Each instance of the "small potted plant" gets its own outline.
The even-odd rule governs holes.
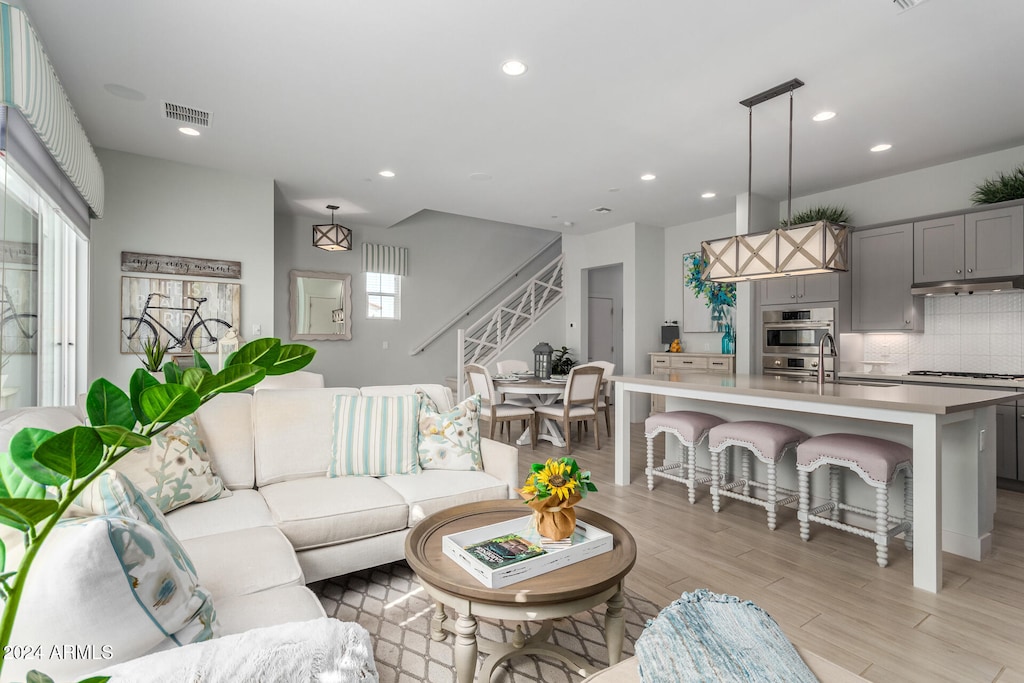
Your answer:
[[[552,358],[552,362],[551,371],[552,375],[567,375],[577,362],[571,357],[571,353],[568,347],[563,345],[560,349],[556,350]]]
[[[534,519],[539,533],[546,538],[557,541],[571,537],[576,527],[576,515],[574,507],[590,492],[597,492],[597,487],[591,481],[591,473],[580,469],[575,460],[569,457],[564,457],[557,459],[549,459],[544,463],[534,463],[524,485],[517,492],[534,511]]]

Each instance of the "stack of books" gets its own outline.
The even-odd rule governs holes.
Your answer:
[[[559,542],[544,538],[537,532],[532,515],[442,537],[442,547],[445,554],[465,569],[486,587],[499,588],[596,556],[612,549],[613,539],[610,533],[578,520],[575,533],[569,538]]]

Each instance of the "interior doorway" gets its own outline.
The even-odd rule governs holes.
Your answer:
[[[587,340],[585,362],[600,360],[614,363],[618,372],[623,370],[623,321],[622,311],[623,289],[623,268],[621,263],[587,270],[586,288],[588,301],[586,330],[585,335]]]

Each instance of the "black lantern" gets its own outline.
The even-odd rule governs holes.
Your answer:
[[[538,379],[549,379],[551,375],[551,366],[553,347],[546,342],[542,342],[533,348],[534,356],[534,376]]]

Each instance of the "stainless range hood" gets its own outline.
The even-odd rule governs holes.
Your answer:
[[[972,280],[959,280],[947,282],[919,283],[912,284],[911,295],[966,295],[1024,289],[1024,276],[991,278]]]

